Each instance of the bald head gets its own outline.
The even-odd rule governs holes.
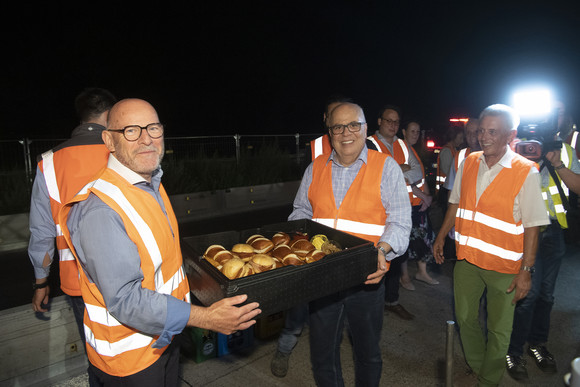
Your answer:
[[[164,153],[164,141],[162,136],[155,138],[150,137],[149,132],[145,128],[150,124],[159,123],[159,118],[153,106],[146,101],[139,99],[124,99],[115,104],[110,110],[107,125],[107,130],[103,131],[103,141],[113,156],[125,166],[143,177],[146,181],[151,181],[152,174],[159,166]],[[132,141],[127,140],[122,130],[130,126],[135,126],[135,129],[140,130],[140,134],[138,138]]]
[[[145,126],[150,123],[159,121],[157,113],[151,104],[144,100],[131,98],[132,99],[124,99],[115,104],[110,110],[107,123],[107,129],[117,129],[122,128],[128,125],[138,125]]]

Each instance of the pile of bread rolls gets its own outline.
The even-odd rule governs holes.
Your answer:
[[[235,279],[289,265],[297,266],[317,261],[324,257],[326,253],[316,248],[308,238],[306,234],[297,233],[291,237],[288,233],[278,232],[270,239],[258,234],[250,236],[245,243],[235,244],[229,251],[223,245],[212,245],[207,248],[203,257],[230,279]]]

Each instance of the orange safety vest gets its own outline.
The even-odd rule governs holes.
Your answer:
[[[332,148],[330,140],[329,135],[325,134],[325,135],[319,137],[315,139],[310,142],[312,156],[312,160],[316,159],[319,156],[326,153],[330,153],[332,150]]]
[[[312,219],[317,222],[333,228],[373,242],[375,246],[384,232],[387,216],[381,200],[381,191],[380,187],[385,159],[390,156],[369,149],[367,159],[367,164],[363,163],[356,177],[349,188],[339,208],[337,208],[332,188],[332,162],[322,157],[317,158],[313,163],[312,180],[308,193],[308,197],[312,207],[313,213]]]
[[[143,273],[142,288],[171,296],[190,303],[189,286],[182,265],[182,259],[178,231],[178,224],[167,195],[162,185],[159,191],[166,209],[167,217],[155,199],[148,193],[132,185],[111,169],[105,169],[97,180],[90,183],[71,201],[64,206],[59,216],[63,227],[63,234],[71,246],[70,234],[66,225],[66,217],[74,204],[87,199],[92,192],[121,216],[129,237],[136,244],[141,260],[141,269]],[[80,270],[80,280],[83,299],[85,303],[84,327],[87,340],[87,354],[91,364],[108,374],[121,377],[134,374],[148,367],[158,359],[168,346],[161,348],[152,347],[158,336],[146,334],[120,322],[108,311],[101,293],[95,284],[90,282],[84,270]],[[78,260],[74,247],[72,250]]]
[[[56,245],[59,255],[60,284],[63,292],[71,296],[80,296],[79,277],[77,265],[68,245],[62,234],[61,227],[58,221],[58,214],[62,206],[76,195],[82,187],[86,185],[100,170],[106,167],[109,152],[105,145],[101,143],[99,144],[75,145],[66,147],[56,151],[50,150],[42,154],[41,159],[38,164],[39,170],[43,173],[50,199],[50,204],[52,216],[56,229]]]
[[[409,148],[412,150],[416,158],[420,162],[423,178],[416,186],[418,188],[422,191],[424,191],[425,181],[424,177],[425,175],[423,165],[419,157],[414,148],[410,147],[400,138],[393,142],[393,155],[388,149],[375,133],[374,135],[367,137],[377,148],[379,152],[388,154],[396,160],[398,164],[409,164]],[[421,204],[421,199],[413,194],[411,184],[405,180],[411,205],[416,206]]]
[[[436,187],[436,193],[438,192],[445,182],[446,177],[447,175],[447,171],[443,171],[440,167],[440,156],[441,152],[440,151],[438,156],[437,163],[437,173],[435,189]],[[443,146],[441,150],[445,148],[449,149],[452,155],[452,159],[454,159],[458,152],[450,143],[448,143],[444,146]]]
[[[470,146],[466,148],[464,148],[457,152],[457,156],[455,157],[454,158],[454,169],[457,174],[457,172],[459,167],[463,161],[471,152]]]
[[[536,164],[520,156],[515,154],[511,168],[503,168],[485,190],[476,205],[476,187],[481,151],[471,153],[465,160],[463,169],[459,204],[456,215],[455,228],[456,253],[459,260],[464,259],[481,268],[509,274],[517,274],[520,269],[524,246],[524,228],[520,219],[517,223],[513,217],[513,210],[514,202],[531,169]]]

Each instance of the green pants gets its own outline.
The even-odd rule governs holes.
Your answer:
[[[511,334],[515,307],[512,303],[515,292],[506,293],[515,275],[501,273],[480,268],[464,260],[456,262],[454,270],[454,283],[455,311],[461,339],[467,363],[478,376],[479,384],[483,386],[497,386],[505,370],[506,356]],[[479,321],[479,312],[480,300],[486,290],[487,310],[487,333],[484,333]]]

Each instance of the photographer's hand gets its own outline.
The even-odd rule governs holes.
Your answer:
[[[558,166],[562,163],[561,158],[561,151],[559,150],[555,150],[553,151],[547,152],[545,156],[547,160],[551,163],[553,167],[557,167]]]

